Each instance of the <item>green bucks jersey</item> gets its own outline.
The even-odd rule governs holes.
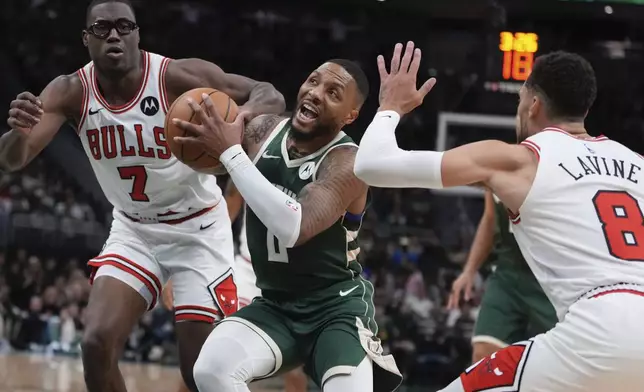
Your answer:
[[[347,213],[339,217],[334,224],[302,245],[287,249],[279,241],[254,214],[251,208],[247,208],[246,221],[246,232],[253,268],[257,277],[256,284],[262,291],[263,296],[270,298],[271,294],[282,297],[327,287],[338,282],[351,279],[360,274],[362,268],[356,259],[360,250],[357,241],[357,237],[363,216]],[[340,146],[355,145],[351,138],[341,132],[329,143],[313,154],[297,159],[288,158],[287,141],[291,121],[283,120],[273,131],[256,155],[254,162],[259,171],[276,187],[295,199],[305,186],[315,180],[321,162],[331,150]]]
[[[496,226],[494,240],[494,247],[493,251],[494,255],[495,263],[498,267],[505,266],[511,266],[515,267],[528,268],[527,264],[524,260],[522,254],[514,237],[512,224],[509,217],[507,209],[496,196],[494,196],[495,208],[495,214]]]

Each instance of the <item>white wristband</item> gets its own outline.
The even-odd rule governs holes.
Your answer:
[[[252,162],[248,156],[243,149],[241,145],[237,144],[230,147],[222,153],[219,160],[224,166],[229,173],[237,167],[237,166],[247,164],[252,164]]]

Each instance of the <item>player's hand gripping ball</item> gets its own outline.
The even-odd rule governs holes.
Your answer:
[[[233,122],[237,117],[239,110],[237,104],[226,94],[215,89],[207,88],[198,88],[189,91],[177,98],[170,108],[167,114],[164,127],[167,142],[173,154],[182,162],[197,171],[209,174],[225,174],[225,169],[216,156],[209,153],[200,145],[196,143],[180,143],[174,137],[185,137],[196,136],[184,127],[177,126],[172,119],[179,119],[191,124],[200,125],[203,117],[199,115],[198,110],[206,110],[203,94],[207,95],[213,108],[224,122]],[[192,100],[193,106],[189,105]]]

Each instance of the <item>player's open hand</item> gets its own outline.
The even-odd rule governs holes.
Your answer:
[[[399,113],[401,116],[412,111],[422,103],[424,98],[431,90],[436,83],[436,78],[430,78],[417,90],[417,76],[421,60],[421,50],[418,48],[414,49],[414,42],[408,42],[401,60],[402,44],[396,44],[390,66],[389,72],[387,72],[384,58],[381,54],[377,59],[381,82],[379,98],[380,102],[380,111],[385,110],[393,110]]]
[[[7,123],[10,128],[28,134],[35,125],[39,123],[43,113],[44,113],[40,99],[29,92],[22,92],[10,103],[9,117]]]
[[[459,308],[461,295],[464,291],[464,300],[468,301],[472,298],[472,294],[476,275],[475,273],[471,273],[467,271],[463,271],[459,277],[453,282],[452,286],[452,290],[450,293],[447,306],[448,309],[455,309]]]
[[[226,122],[217,111],[211,99],[207,94],[202,94],[205,109],[195,102],[190,98],[188,98],[188,103],[201,123],[201,125],[181,120],[176,118],[172,119],[173,123],[178,127],[187,132],[190,136],[181,137],[177,136],[173,138],[177,143],[182,144],[199,146],[209,155],[218,159],[223,152],[234,145],[241,144],[245,119],[246,115],[243,112],[238,115],[233,123]]]

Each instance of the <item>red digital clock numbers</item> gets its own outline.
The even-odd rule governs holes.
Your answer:
[[[528,33],[518,32],[514,33],[505,31],[500,33],[500,41],[499,48],[503,55],[502,78],[506,80],[525,81],[531,72],[534,61],[535,54],[538,49],[538,35],[534,33]]]

